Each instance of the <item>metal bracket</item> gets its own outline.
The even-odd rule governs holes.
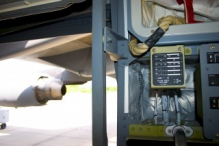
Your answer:
[[[165,129],[165,133],[169,136],[173,137],[177,129],[182,129],[184,132],[186,136],[187,137],[188,137],[192,136],[193,132],[192,128],[191,128],[187,126],[180,126],[172,125],[174,126],[169,126]]]
[[[110,56],[111,60],[116,61],[118,61],[120,59],[127,59],[128,57],[128,51],[124,49],[128,49],[128,40],[125,38],[119,35],[110,29],[106,27],[104,29],[104,51]]]

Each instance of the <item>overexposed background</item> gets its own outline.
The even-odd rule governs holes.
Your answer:
[[[15,146],[19,145],[26,146],[55,146],[60,144],[64,146],[68,145],[87,146],[92,146],[92,97],[91,92],[92,80],[82,85],[78,85],[76,89],[79,87],[79,91],[72,90],[68,90],[69,92],[65,95],[61,101],[49,101],[46,106],[28,107],[17,108],[11,107],[0,107],[3,109],[9,109],[9,122],[7,122],[7,128],[0,131],[0,145],[9,146]],[[107,91],[107,124],[108,138],[109,146],[116,146],[116,132],[117,110],[117,91],[116,93],[117,85],[116,80],[110,77],[107,77],[107,87],[114,90]],[[36,63],[26,62],[14,59],[11,60],[0,62],[1,69],[1,73],[6,73],[5,76],[9,77],[10,80],[10,76],[16,77],[16,72],[13,71],[14,69],[26,71],[36,71],[40,69],[46,69],[51,66],[41,65]],[[75,88],[73,85],[69,88]],[[86,89],[84,93],[82,89]]]

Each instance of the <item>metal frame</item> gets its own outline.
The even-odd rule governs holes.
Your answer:
[[[92,134],[93,146],[107,146],[108,144],[106,126],[106,55],[104,52],[102,39],[104,31],[104,27],[106,26],[106,1],[104,0],[93,0],[93,12],[92,17],[93,15],[92,24],[93,39],[92,42],[92,122],[93,120],[92,127]]]
[[[124,59],[118,60],[115,64],[117,78],[118,88],[117,98],[118,103],[117,114],[117,145],[120,146],[125,146],[129,131],[129,126],[131,123],[135,123],[134,121],[130,120],[127,113],[125,113],[124,105],[125,103],[125,95],[127,95],[127,91],[124,86],[128,84],[125,75],[127,70],[127,66],[129,63],[129,58],[133,59],[129,52],[130,51],[125,50],[128,48],[123,48],[122,46],[118,46],[117,50],[122,54],[124,54],[127,59],[123,60]],[[111,11],[113,12],[117,12],[117,15],[112,15],[112,20],[116,20],[116,23],[112,22],[112,30],[122,37],[127,39],[128,38],[127,21],[126,22],[127,16],[127,9],[126,11],[127,5],[126,0],[112,0],[111,3]],[[123,52],[123,53],[120,52],[124,51]]]
[[[117,130],[117,146],[126,146],[128,138],[130,138],[129,134],[130,126],[139,122],[129,118],[128,114],[128,110],[126,107],[128,103],[126,100],[128,97],[128,86],[128,82],[126,76],[128,70],[129,64],[137,59],[130,54],[127,48],[123,48],[117,44],[109,45],[111,47],[105,51],[109,51],[114,54],[117,58],[115,65],[118,85],[118,97],[117,95],[118,100]],[[197,48],[200,44],[214,42],[219,42],[219,33],[213,31],[218,23],[217,21],[212,23],[204,24],[197,24],[202,27],[210,26],[210,31],[206,30],[206,31],[196,33],[195,31],[188,33],[189,29],[196,28],[196,24],[191,25],[171,26],[170,31],[155,45],[174,45],[183,44],[187,47],[191,48],[190,52],[193,56],[198,54]],[[124,40],[120,37],[128,39],[128,30],[133,34],[132,29],[130,29],[130,13],[129,5],[131,0],[111,0],[112,24],[112,32],[107,31],[113,36],[113,42]],[[143,41],[148,37],[144,38],[137,34],[135,35],[141,40]],[[174,34],[174,32],[179,32],[175,30],[180,30],[183,29],[176,35],[168,35],[170,34]],[[149,31],[154,28],[147,28],[148,32]],[[142,57],[148,57],[148,53],[147,55]],[[112,48],[116,46],[118,48]],[[115,14],[117,11],[117,15]],[[115,51],[118,56],[117,57]],[[146,33],[149,34],[151,33]]]

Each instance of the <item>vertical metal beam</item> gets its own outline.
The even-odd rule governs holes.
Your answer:
[[[117,73],[118,91],[118,98],[117,119],[117,146],[125,146],[126,144],[126,139],[128,135],[128,126],[129,128],[128,118],[126,114],[124,112],[124,103],[125,89],[124,91],[125,85],[124,87],[125,79],[125,68],[124,63],[125,65],[125,60],[119,60],[116,65]],[[114,21],[116,18],[117,20],[115,24],[111,26],[115,27],[116,24],[117,25],[117,27],[112,29],[117,31],[118,34],[126,38],[127,33],[126,16],[126,0],[111,0],[112,3],[113,1],[113,8],[117,8],[117,10],[112,10],[117,12],[117,15],[115,19],[114,17]],[[120,49],[122,48],[117,48]],[[127,50],[128,52],[128,47]]]
[[[106,0],[93,0],[92,21],[92,74],[92,125],[92,134],[93,146],[106,146],[108,145],[106,127],[106,55],[103,50],[103,44],[102,40],[105,24],[106,26]]]
[[[117,25],[118,17],[118,4],[117,0],[111,0],[110,4],[111,2],[111,19],[112,25],[111,23],[112,29],[114,32],[118,32],[118,23]]]
[[[127,19],[126,21],[127,17],[127,0],[117,0],[118,6],[117,5],[118,9],[118,12],[117,10],[118,14],[118,23],[117,21],[118,25],[117,23],[118,27],[118,34],[119,34],[125,38],[128,36],[126,36],[127,34]]]

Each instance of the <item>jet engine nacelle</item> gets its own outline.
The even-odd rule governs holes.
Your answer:
[[[41,105],[45,105],[48,101],[49,100],[61,100],[63,95],[65,95],[66,91],[65,85],[63,85],[62,81],[59,79],[54,78],[46,76],[41,76],[37,75],[37,76],[32,75],[31,77],[24,77],[17,79],[10,80],[2,79],[0,81],[1,82],[0,87],[0,106],[17,107],[36,106]]]

